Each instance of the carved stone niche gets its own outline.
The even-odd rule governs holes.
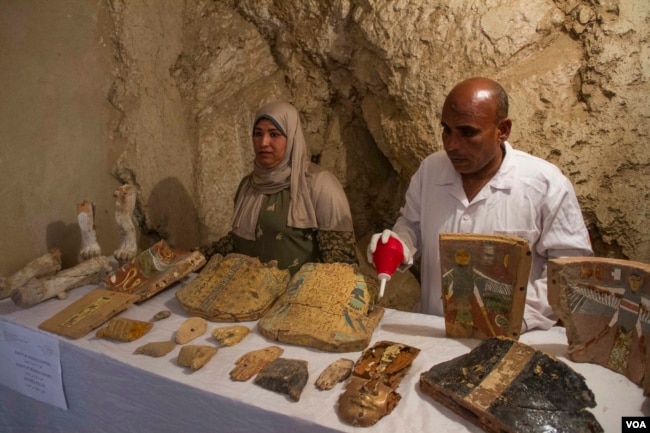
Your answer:
[[[441,233],[439,242],[442,283],[442,290],[446,335],[452,338],[475,338],[484,339],[497,336],[505,336],[518,339],[521,332],[528,280],[531,266],[531,255],[527,240],[522,238],[501,235]]]
[[[643,386],[644,395],[650,395],[650,347],[648,343],[650,336],[650,265],[638,262],[596,257],[575,257],[550,260],[548,266],[548,301],[566,328],[569,346],[568,353],[571,360],[598,364],[624,375],[636,384]]]

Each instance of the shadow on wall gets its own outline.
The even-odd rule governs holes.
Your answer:
[[[62,269],[70,268],[78,264],[78,256],[81,249],[81,232],[78,223],[66,224],[62,221],[56,221],[47,225],[46,232],[46,242],[48,250],[54,248],[58,248],[61,252],[61,263]]]
[[[150,195],[146,201],[146,205],[142,210],[146,216],[139,226],[142,233],[141,244],[146,241],[147,245],[141,245],[141,250],[148,248],[154,243],[161,239],[165,239],[168,244],[180,248],[193,248],[199,245],[200,236],[198,215],[194,201],[182,183],[176,177],[169,177],[160,181],[152,190]]]

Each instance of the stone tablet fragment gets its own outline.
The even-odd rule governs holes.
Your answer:
[[[97,331],[95,335],[99,338],[111,339],[126,342],[134,341],[149,332],[153,325],[151,322],[147,322],[126,318],[118,317],[111,319],[107,326]]]
[[[315,383],[316,387],[321,390],[330,390],[338,383],[348,378],[352,371],[354,365],[354,361],[349,359],[341,358],[328,366],[319,376]]]
[[[272,340],[334,352],[350,352],[363,350],[368,344],[376,327],[383,316],[384,308],[375,305],[378,289],[378,283],[362,275],[355,266],[341,263],[306,263],[294,276],[290,282],[287,290],[258,323],[258,329],[262,335]]]
[[[281,358],[277,358],[261,370],[254,379],[254,383],[264,388],[278,393],[285,394],[293,401],[299,401],[302,392],[308,380],[308,376],[307,361],[301,360]]]
[[[467,354],[436,365],[420,376],[420,388],[423,392],[465,418],[491,433],[538,433],[554,431],[584,433],[603,432],[602,428],[593,415],[584,408],[596,406],[593,393],[587,386],[583,377],[561,361],[512,339],[500,337],[486,340]]]
[[[401,399],[401,395],[396,390],[404,377],[410,369],[412,363],[419,353],[420,349],[407,345],[386,341],[380,341],[373,346],[365,350],[355,364],[352,375],[338,401],[337,412],[342,421],[355,426],[367,427],[373,425],[381,418],[391,413]]]
[[[264,315],[281,294],[285,292],[290,276],[289,271],[278,269],[275,261],[264,263],[255,258],[239,254],[230,254],[224,257],[216,253],[202,270],[197,278],[181,287],[176,293],[176,297],[184,310],[193,315],[201,317],[214,322],[228,322],[255,321]]]
[[[207,330],[207,322],[205,319],[198,317],[192,317],[187,319],[182,323],[177,332],[175,339],[176,343],[181,344],[185,344],[199,337],[204,334]]]
[[[152,321],[159,321],[167,318],[171,316],[171,311],[167,310],[162,310],[157,313],[152,317]]]
[[[248,327],[240,325],[233,325],[214,329],[211,335],[218,341],[221,346],[233,346],[241,341],[250,333],[250,329]]]
[[[179,353],[177,361],[180,366],[188,367],[193,370],[197,370],[203,367],[217,352],[217,348],[215,347],[204,345],[188,345],[182,347]]]
[[[246,381],[257,374],[267,365],[278,357],[283,353],[283,349],[277,346],[270,346],[266,348],[252,351],[245,354],[238,358],[236,362],[235,361],[236,366],[230,373],[231,380],[236,381]]]
[[[170,352],[176,347],[176,343],[172,341],[160,341],[156,342],[150,342],[135,349],[134,354],[143,354],[152,357],[160,357],[164,356]]]

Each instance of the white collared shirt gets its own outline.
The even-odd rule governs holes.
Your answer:
[[[523,237],[528,240],[532,255],[532,264],[528,285],[524,318],[528,329],[539,328],[548,329],[557,321],[547,300],[546,265],[548,259],[569,256],[593,256],[588,234],[574,190],[570,182],[555,165],[514,148],[505,141],[505,156],[498,171],[470,203],[466,198],[460,174],[456,171],[444,151],[436,152],[425,159],[411,179],[406,195],[406,202],[393,229],[407,245],[413,255],[421,259],[421,283],[422,293],[419,312],[443,316],[439,251],[439,233],[466,233],[499,234]]]

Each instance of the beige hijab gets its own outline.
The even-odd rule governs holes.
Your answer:
[[[232,228],[233,233],[245,239],[255,240],[255,228],[265,194],[273,194],[290,187],[291,199],[287,223],[289,227],[352,231],[352,226],[349,205],[340,185],[334,176],[310,163],[298,112],[292,105],[286,102],[276,101],[263,106],[256,112],[253,129],[261,119],[269,119],[286,136],[287,142],[285,154],[280,164],[272,169],[261,167],[255,161],[253,172],[245,178],[236,197]],[[315,178],[319,179],[320,184],[314,189]]]

